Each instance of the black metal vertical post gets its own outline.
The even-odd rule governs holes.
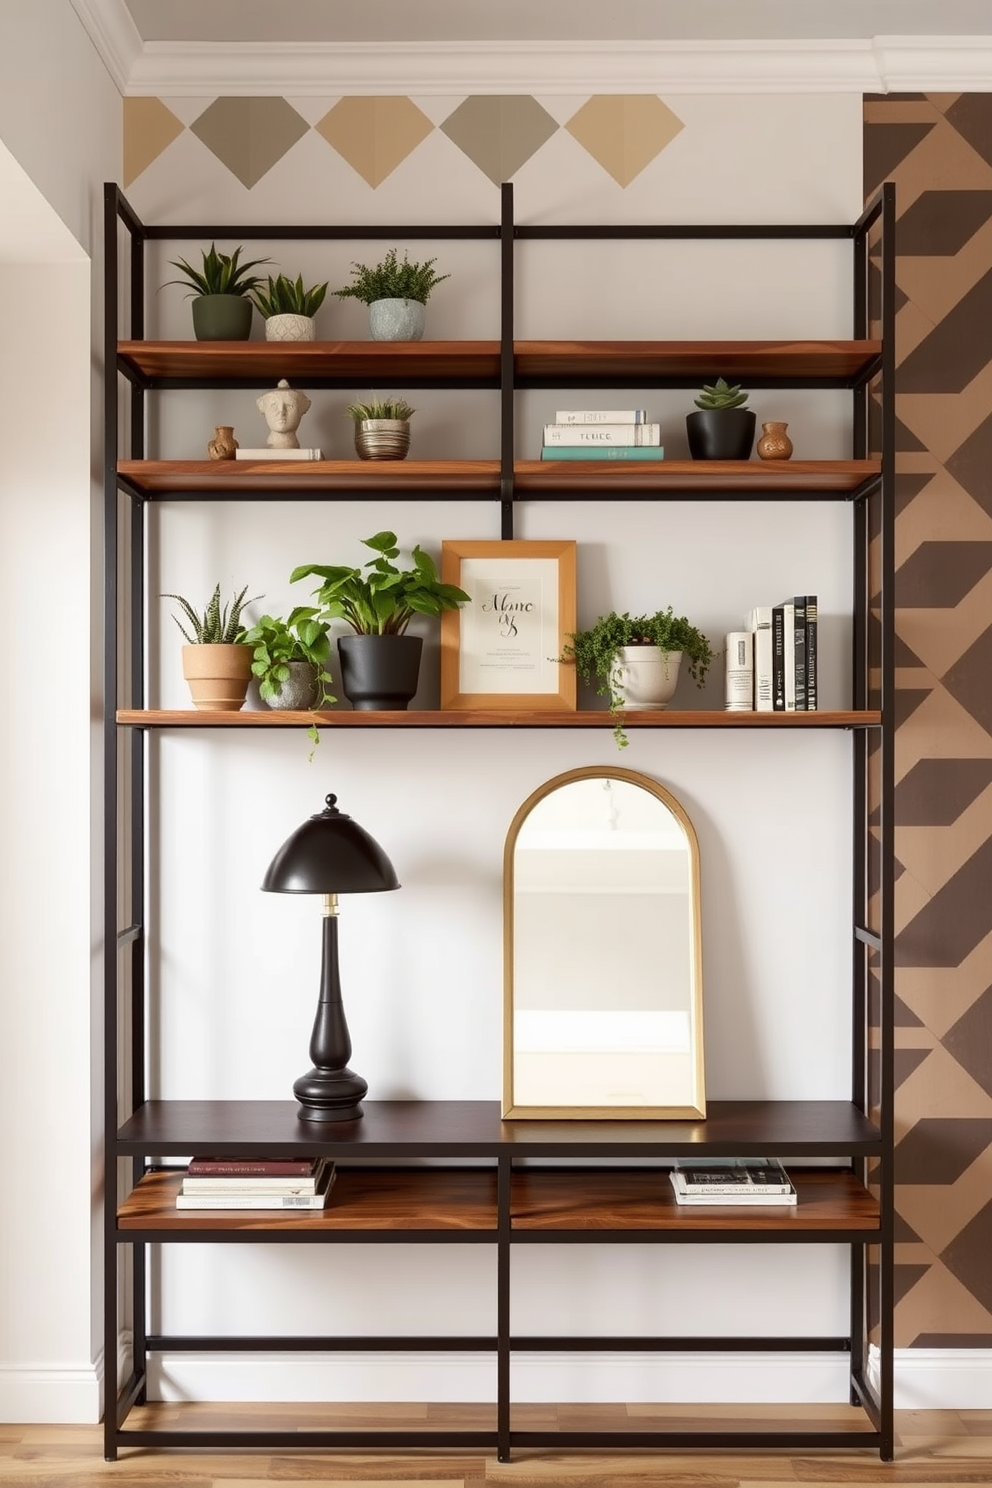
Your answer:
[[[511,1208],[512,1158],[501,1154],[497,1160],[497,1441],[497,1457],[500,1462],[510,1461],[511,1391],[510,1326]]]
[[[882,461],[880,594],[882,731],[881,736],[880,826],[882,847],[880,877],[880,932],[882,943],[879,959],[880,997],[880,1116],[883,1153],[880,1178],[881,1232],[879,1252],[879,1365],[882,1459],[891,1461],[894,1450],[893,1419],[894,1368],[893,1354],[894,1262],[894,1029],[894,864],[895,602],[895,370],[896,208],[894,183],[883,186],[881,289],[882,340],[883,344],[881,442]]]
[[[504,183],[501,188],[501,226],[500,230],[501,290],[500,351],[501,376],[500,427],[501,431],[500,462],[501,540],[511,540],[514,535],[514,491],[515,401],[514,378],[515,371],[514,350],[514,240],[513,183]]]

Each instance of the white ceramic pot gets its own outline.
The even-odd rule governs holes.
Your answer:
[[[369,305],[369,322],[371,339],[379,341],[415,341],[423,338],[427,308],[423,303],[408,299],[392,298],[376,301]]]
[[[315,320],[311,317],[290,313],[269,316],[265,322],[265,335],[267,341],[301,342],[315,340]]]
[[[622,708],[637,710],[660,710],[666,708],[674,693],[678,679],[682,653],[663,650],[655,646],[638,645],[621,648],[611,679],[615,690],[623,697]]]

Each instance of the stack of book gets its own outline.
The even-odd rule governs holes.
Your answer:
[[[557,410],[554,423],[545,424],[541,460],[661,460],[665,454],[661,445],[660,424],[648,421],[645,409],[610,410],[609,409]]]
[[[679,1205],[794,1205],[797,1201],[796,1191],[781,1163],[774,1158],[751,1158],[747,1159],[696,1159],[677,1163],[669,1176]]]
[[[320,1158],[230,1159],[210,1157],[194,1157],[189,1164],[175,1205],[179,1209],[263,1209],[316,1210],[325,1208],[335,1176],[334,1162]]]
[[[745,629],[753,633],[753,706],[756,711],[816,711],[818,707],[818,609],[816,595],[798,595],[773,606],[760,606],[751,610],[745,620]]]

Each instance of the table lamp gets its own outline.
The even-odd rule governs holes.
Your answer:
[[[313,1067],[293,1083],[301,1119],[313,1122],[338,1122],[360,1119],[368,1082],[348,1068],[352,1047],[344,1012],[339,979],[337,927],[339,893],[364,893],[391,890],[401,887],[391,862],[376,841],[351,818],[337,809],[335,794],[328,794],[324,811],[312,816],[285,841],[267,869],[262,886],[263,891],[324,895],[321,984],[309,1051]]]

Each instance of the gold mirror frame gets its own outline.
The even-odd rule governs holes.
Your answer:
[[[588,766],[565,772],[545,782],[524,801],[512,820],[505,842],[503,871],[504,943],[503,1101],[502,1112],[504,1119],[688,1119],[705,1117],[699,852],[695,830],[683,807],[667,788],[641,773],[614,766]],[[692,1096],[690,1103],[666,1104],[662,1098],[657,1104],[568,1106],[535,1104],[517,1105],[514,1096],[514,974],[515,852],[520,831],[535,807],[552,793],[573,782],[589,779],[625,781],[650,793],[670,811],[683,830],[689,855],[690,925],[690,954],[689,1023]]]

